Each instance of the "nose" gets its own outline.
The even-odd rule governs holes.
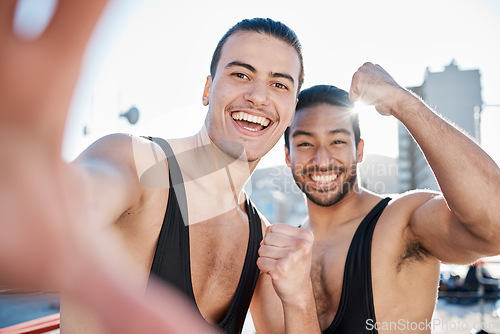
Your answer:
[[[248,101],[252,103],[253,105],[258,106],[266,105],[268,102],[268,88],[266,83],[258,81],[257,81],[250,84],[247,91],[245,94],[244,98]]]
[[[330,157],[328,150],[322,147],[319,147],[316,151],[314,155],[314,164],[321,168],[328,168],[330,165],[332,159]]]

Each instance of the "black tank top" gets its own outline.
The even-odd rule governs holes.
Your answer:
[[[163,149],[167,157],[169,168],[169,178],[170,184],[169,197],[162,227],[160,233],[151,269],[150,276],[165,281],[179,289],[196,306],[191,277],[190,262],[189,226],[185,225],[181,212],[187,213],[186,207],[187,203],[185,191],[182,186],[183,182],[180,167],[169,144],[164,139],[147,137]],[[234,298],[227,314],[217,327],[225,333],[241,333],[259,274],[259,270],[256,264],[260,243],[262,239],[262,230],[260,217],[248,197],[245,204],[249,222],[249,236],[247,250],[243,268]],[[180,206],[184,206],[182,212]]]
[[[391,198],[385,198],[378,203],[368,214],[359,225],[354,235],[349,248],[345,264],[342,289],[339,307],[333,321],[328,328],[323,331],[324,334],[374,334],[378,333],[375,327],[375,314],[373,302],[372,280],[371,273],[371,251],[372,239],[375,226],[381,214],[387,205]]]

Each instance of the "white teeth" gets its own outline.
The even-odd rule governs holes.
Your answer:
[[[243,120],[245,121],[254,123],[259,124],[264,127],[268,126],[270,122],[271,121],[267,118],[258,116],[254,116],[244,112],[235,112],[231,115],[234,120]]]
[[[332,182],[337,179],[337,174],[332,174],[334,175],[312,175],[310,176],[313,181],[319,183],[328,183]]]
[[[259,130],[246,127],[243,126],[243,128],[244,128],[250,131],[255,131],[253,132],[259,131]]]

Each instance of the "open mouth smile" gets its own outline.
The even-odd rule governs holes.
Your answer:
[[[342,174],[346,172],[343,167],[333,167],[325,169],[321,169],[314,167],[316,168],[309,168],[303,171],[303,175],[310,180],[309,185],[310,186],[320,191],[328,191],[337,188],[337,183],[339,178]]]
[[[246,130],[252,132],[258,132],[264,130],[268,127],[271,122],[272,121],[268,118],[260,116],[252,115],[248,113],[241,111],[237,111],[232,113],[231,112],[231,116],[236,123],[241,127]]]
[[[327,175],[319,174],[320,175],[316,174],[309,175],[309,178],[315,182],[315,183],[322,184],[329,184],[333,182],[337,179],[338,175],[337,173],[333,174],[325,174]]]

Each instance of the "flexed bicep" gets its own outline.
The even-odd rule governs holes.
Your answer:
[[[410,218],[409,229],[411,233],[422,247],[433,256],[444,262],[459,264],[469,264],[484,256],[491,255],[490,244],[468,229],[466,225],[462,224],[452,212],[441,194],[429,194],[422,193],[412,195],[417,196],[428,196],[428,199],[415,209]]]

